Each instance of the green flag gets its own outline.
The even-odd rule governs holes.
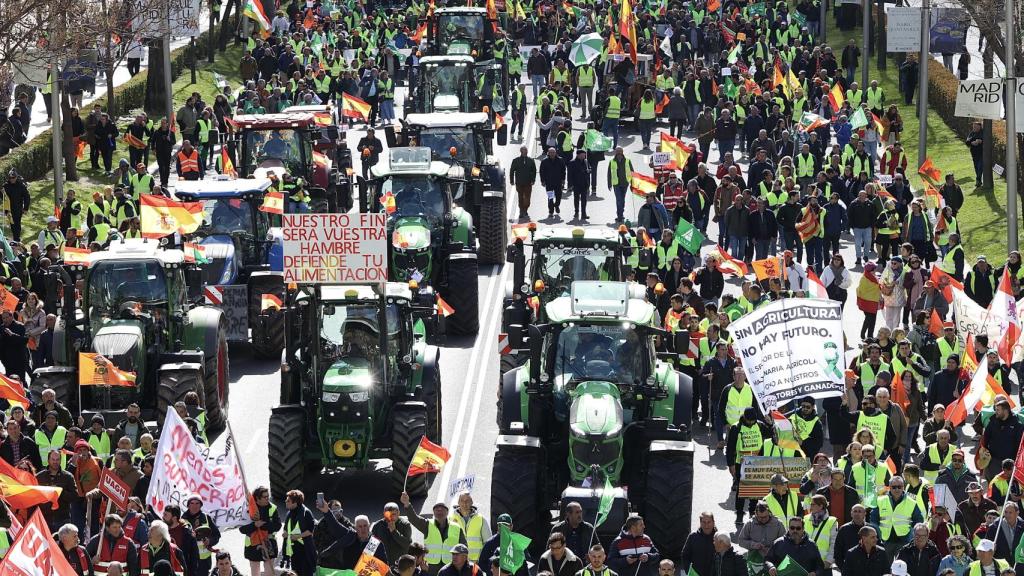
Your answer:
[[[702,243],[705,239],[703,234],[691,224],[684,219],[680,219],[676,227],[674,238],[676,242],[691,254],[699,254]]]
[[[792,20],[800,27],[805,27],[807,20],[805,16],[799,12],[794,10],[789,15]]]
[[[606,152],[611,151],[613,144],[613,139],[594,129],[588,129],[585,135],[584,147],[587,151],[600,152]]]
[[[868,120],[864,111],[864,107],[858,107],[856,111],[853,113],[849,119],[850,125],[851,123],[851,128],[855,130],[861,127],[868,125]]]
[[[317,576],[357,576],[356,570],[346,569],[336,569],[319,567],[317,570]]]
[[[606,477],[605,484],[601,492],[601,496],[597,513],[596,520],[594,525],[595,529],[601,525],[606,519],[611,510],[614,499],[614,491],[611,483],[610,478]]]
[[[738,60],[741,50],[741,44],[737,43],[727,56],[727,60],[729,64],[735,64]]]
[[[514,574],[522,565],[525,561],[525,551],[531,542],[531,539],[521,534],[513,532],[509,526],[505,524],[499,524],[500,552],[500,566],[501,570]]]
[[[691,565],[689,569],[688,568],[687,576],[699,576],[699,575],[695,570],[692,564]]]
[[[807,576],[808,572],[797,562],[791,558],[788,554],[779,564],[776,569],[777,573],[777,576]]]
[[[1015,563],[1019,564],[1024,562],[1024,538],[1022,538],[1015,551]]]

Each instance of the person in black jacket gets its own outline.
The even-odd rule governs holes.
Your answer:
[[[846,478],[844,470],[840,468],[833,468],[830,473],[831,484],[817,490],[815,494],[824,496],[829,503],[830,509],[830,514],[836,517],[841,526],[855,520],[852,509],[860,502],[860,497],[856,490],[845,483]],[[833,499],[837,498],[841,495],[843,499],[843,514],[840,516],[835,514],[831,508]],[[836,552],[840,550],[837,541]]]
[[[150,137],[150,148],[154,151],[158,165],[161,187],[167,189],[172,162],[172,153],[176,140],[176,134],[171,130],[167,118],[160,120],[160,124]]]
[[[28,340],[25,333],[25,328],[23,324],[15,319],[12,312],[5,309],[0,316],[0,362],[2,362],[5,374],[18,377],[20,381],[25,382],[25,378],[28,367],[28,350],[27,346]]]
[[[683,573],[689,573],[691,569],[700,576],[713,576],[713,560],[715,552],[714,538],[717,532],[714,516],[709,512],[701,512],[699,520],[699,528],[687,536],[680,558],[681,562],[680,567]]]
[[[116,141],[119,134],[118,128],[110,119],[108,113],[102,113],[94,131],[96,146],[102,158],[106,177],[112,176],[112,156],[113,152],[116,147]]]
[[[860,540],[859,531],[866,525],[867,511],[862,504],[856,504],[851,507],[850,514],[851,520],[841,525],[838,530],[834,546],[834,558],[835,566],[844,571],[845,558],[848,551],[855,547]]]
[[[749,234],[753,241],[755,254],[754,258],[760,260],[776,253],[777,249],[778,226],[774,212],[767,209],[766,198],[757,198],[757,209],[751,212],[749,218]]]
[[[581,149],[576,151],[576,157],[568,163],[566,170],[566,180],[572,192],[573,198],[574,212],[573,221],[578,220],[581,216],[584,221],[589,220],[587,209],[588,190],[590,181],[590,173],[589,164],[587,160],[587,152]]]
[[[722,532],[715,535],[713,540],[714,550],[713,565],[718,566],[718,569],[711,572],[715,576],[747,576],[748,572],[747,564],[745,558],[734,551],[729,534]]]
[[[929,527],[923,523],[919,523],[913,529],[913,540],[901,548],[897,555],[897,559],[905,562],[908,568],[907,575],[912,576],[935,576],[942,557],[936,545],[929,540]]]
[[[976,265],[968,272],[964,281],[965,294],[983,308],[987,308],[993,299],[998,284],[998,280],[994,275],[993,270],[984,255],[979,255],[976,259]]]
[[[18,174],[14,169],[10,169],[7,179],[3,187],[3,193],[8,198],[10,207],[11,227],[12,234],[15,241],[21,241],[21,223],[22,215],[28,211],[30,204],[30,194],[26,183]]]
[[[878,538],[875,528],[864,525],[858,531],[860,543],[846,551],[841,571],[842,576],[884,576],[890,573],[890,563],[884,549],[877,544]]]
[[[803,520],[798,516],[794,516],[788,519],[788,533],[773,544],[765,558],[770,576],[777,576],[777,567],[785,558],[789,557],[803,568],[806,572],[824,575],[825,569],[821,554],[816,545],[810,541],[805,533]]]
[[[547,550],[541,555],[537,570],[545,570],[554,576],[574,576],[583,569],[583,562],[566,545],[565,536],[559,532],[552,532],[547,541]],[[524,575],[527,570],[527,562],[524,562],[520,569]]]
[[[717,301],[721,296],[724,290],[724,275],[716,268],[714,255],[710,254],[705,258],[705,265],[697,269],[694,281],[694,284],[700,286],[700,297],[707,301],[713,300]]]
[[[532,191],[537,175],[537,167],[534,159],[530,157],[526,146],[520,146],[520,155],[512,161],[509,171],[510,184],[516,187],[519,204],[519,218],[520,222],[530,221],[528,212],[531,202]]]
[[[554,147],[547,149],[547,156],[541,161],[539,173],[541,183],[547,194],[548,201],[549,219],[554,218],[555,214],[560,212],[560,205],[566,173],[566,166],[562,159],[558,155]]]

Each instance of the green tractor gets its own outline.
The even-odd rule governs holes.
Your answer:
[[[661,550],[680,551],[690,530],[693,469],[693,445],[691,439],[692,380],[673,368],[666,354],[656,352],[657,343],[670,337],[658,324],[656,308],[643,299],[643,286],[619,282],[575,281],[568,294],[546,304],[547,323],[528,326],[529,360],[502,376],[499,405],[499,434],[492,472],[491,514],[510,513],[517,530],[542,543],[549,530],[550,515],[570,501],[581,502],[586,518],[594,518],[603,488],[610,483],[614,494],[612,512],[597,533],[606,544],[617,532],[627,514],[635,511],[644,517],[647,531]]]
[[[479,328],[477,237],[472,216],[467,210],[454,204],[453,197],[465,194],[481,197],[483,182],[478,179],[465,180],[463,168],[432,160],[430,148],[390,148],[388,159],[372,167],[370,180],[359,179],[360,212],[384,212],[388,214],[389,256],[389,280],[401,282],[415,281],[418,285],[431,286],[455,311],[446,321],[446,333],[461,335],[475,335]],[[488,229],[487,234],[499,233]]]
[[[217,432],[225,427],[229,380],[227,320],[220,308],[202,305],[202,270],[186,261],[182,250],[160,248],[158,241],[131,239],[113,242],[107,250],[90,254],[88,267],[52,266],[45,276],[46,300],[59,307],[60,318],[54,334],[54,365],[35,370],[29,390],[36,402],[45,388],[54,389],[58,400],[89,421],[92,414],[103,414],[108,422],[120,420],[129,404],[139,403],[145,419],[162,420],[165,412],[189,392],[197,392],[206,413],[207,430]],[[135,386],[79,386],[79,352],[99,353],[120,370],[136,373]],[[76,302],[76,284],[68,270],[82,277],[81,300]]]
[[[463,112],[484,112],[484,106],[489,106],[489,112],[505,113],[509,106],[510,88],[507,67],[495,60],[479,62],[469,54],[451,55],[423,56],[419,61],[414,77],[414,82],[407,95],[403,109],[405,113]]]
[[[282,371],[280,406],[273,408],[269,423],[270,486],[275,498],[284,498],[286,492],[319,475],[322,469],[368,469],[371,459],[391,458],[390,486],[396,497],[402,491],[407,468],[423,436],[440,445],[442,425],[439,349],[426,341],[433,332],[434,296],[429,290],[415,291],[405,284],[389,283],[384,286],[299,285],[286,294],[286,347]],[[429,487],[427,476],[409,477],[406,490],[413,496],[425,496]]]
[[[385,126],[385,134],[389,147],[418,146],[432,149],[432,159],[442,161],[457,169],[458,174],[472,184],[455,189],[460,194],[453,198],[456,204],[468,211],[475,226],[475,235],[479,244],[479,261],[484,264],[502,265],[505,261],[507,205],[506,198],[507,179],[505,171],[494,154],[494,140],[500,147],[507,143],[507,126],[496,130],[485,112],[460,113],[408,114],[402,122],[401,131],[395,131],[393,126]]]

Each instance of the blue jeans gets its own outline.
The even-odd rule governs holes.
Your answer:
[[[780,230],[782,241],[782,248],[785,250],[790,250],[794,252],[795,258],[798,261],[802,259],[803,253],[803,244],[800,240],[798,234],[794,231]]]
[[[855,254],[857,259],[867,258],[871,248],[872,238],[872,228],[853,228],[852,230],[854,237]]]
[[[845,69],[846,73],[846,80],[847,84],[852,83],[854,79],[856,71],[856,67],[849,67]]]
[[[289,213],[309,213],[310,211],[308,204],[304,202],[296,202],[289,199],[287,202],[287,209]]]
[[[389,99],[390,100],[384,100],[380,102],[380,115],[382,120],[387,121],[393,121],[395,118],[394,105],[394,101]]]
[[[532,88],[533,100],[536,104],[541,89],[545,86],[545,77],[542,75],[530,75],[530,80]]]
[[[691,129],[694,125],[698,116],[699,116],[701,108],[701,104],[687,104],[687,109],[688,119]]]
[[[711,416],[712,428],[715,435],[716,441],[723,441],[724,439],[723,431],[724,427],[719,414],[718,401],[710,401],[711,412],[712,410]]]
[[[638,120],[637,123],[644,149],[649,148],[651,139],[651,134],[655,124],[655,119],[645,119],[643,120]]]
[[[729,235],[729,251],[733,258],[740,260],[744,260],[746,241],[746,236],[741,236]]]
[[[617,185],[613,187],[616,205],[616,218],[620,221],[624,219],[624,206],[628,185]]]
[[[619,118],[605,118],[602,123],[601,130],[604,136],[613,138],[613,146],[617,147],[619,132]]]
[[[719,162],[723,161],[726,153],[730,153],[734,152],[735,146],[735,139],[725,139],[718,141],[719,149]]]

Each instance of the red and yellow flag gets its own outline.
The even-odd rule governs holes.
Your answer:
[[[344,93],[342,99],[342,108],[341,112],[343,117],[368,120],[371,109],[371,105],[359,98],[350,94]]]
[[[135,387],[136,373],[122,370],[113,365],[111,361],[100,354],[79,352],[79,385],[85,386],[96,385],[116,387]]]
[[[410,40],[412,40],[415,44],[419,44],[423,39],[427,31],[427,25],[425,20],[424,22],[420,24],[414,34],[410,36]]]
[[[59,508],[59,497],[62,491],[60,487],[39,486],[35,477],[29,472],[15,467],[0,458],[0,495],[12,509],[21,510],[49,502],[53,511]]]
[[[221,174],[228,175],[235,178],[239,177],[229,155],[226,147],[223,148],[221,148]]]
[[[23,384],[19,381],[1,374],[0,375],[0,398],[6,399],[10,402],[20,404],[27,409],[30,404],[25,390]]]
[[[201,202],[182,202],[151,194],[142,194],[140,204],[141,228],[142,236],[146,238],[160,238],[178,232],[182,234],[188,234],[194,232],[203,221],[203,210]]]
[[[261,311],[266,311],[272,309],[280,310],[283,306],[282,300],[275,295],[268,293],[261,294]]]
[[[677,170],[684,170],[690,156],[695,148],[663,131],[659,132],[660,138],[659,150],[662,152],[670,152],[673,156],[673,161],[665,168]]]
[[[833,113],[837,114],[840,109],[846,101],[844,92],[838,83],[833,86],[828,94],[828,99],[830,103]]]
[[[449,304],[438,294],[436,302],[436,312],[444,317],[447,317],[455,313],[454,308]]]
[[[771,257],[760,260],[754,260],[751,264],[754,272],[758,281],[766,280],[772,278],[781,278],[782,272],[782,268],[779,257]]]
[[[655,106],[655,111],[657,114],[661,114],[666,106],[669,104],[670,99],[668,95],[664,94],[661,100]]]
[[[284,197],[283,192],[269,191],[264,196],[263,202],[259,208],[260,211],[275,214],[284,214]]]
[[[136,137],[129,132],[126,131],[122,139],[125,142],[131,147],[137,149],[145,149],[147,145],[144,141]]]
[[[506,123],[503,115],[499,113],[495,113],[494,123],[496,130],[500,130]]]
[[[638,172],[633,172],[631,177],[630,184],[632,192],[636,195],[645,198],[650,193],[656,192],[657,188],[657,181],[654,177],[645,175]]]
[[[520,240],[525,241],[530,237],[530,223],[518,223],[516,224],[512,224],[511,229],[513,235],[516,240]]]
[[[733,258],[720,246],[716,246],[715,251],[711,254],[716,257],[716,269],[724,274],[730,274],[738,276],[744,276],[748,273],[746,265],[743,261]]]
[[[17,308],[20,302],[20,300],[4,286],[0,285],[0,309],[7,311],[14,312]]]
[[[926,157],[924,161],[919,168],[918,172],[924,178],[934,184],[941,180],[941,172],[933,163],[930,157]]]
[[[63,249],[63,254],[64,264],[69,265],[83,265],[87,266],[89,263],[89,257],[90,251],[86,248],[69,247],[65,246]]]
[[[386,213],[390,214],[396,212],[396,200],[392,192],[388,191],[382,198],[382,205]]]
[[[409,466],[407,475],[410,477],[430,473],[439,473],[450,459],[451,455],[449,451],[442,446],[437,445],[431,442],[424,436],[422,438],[419,446],[412,458]]]

